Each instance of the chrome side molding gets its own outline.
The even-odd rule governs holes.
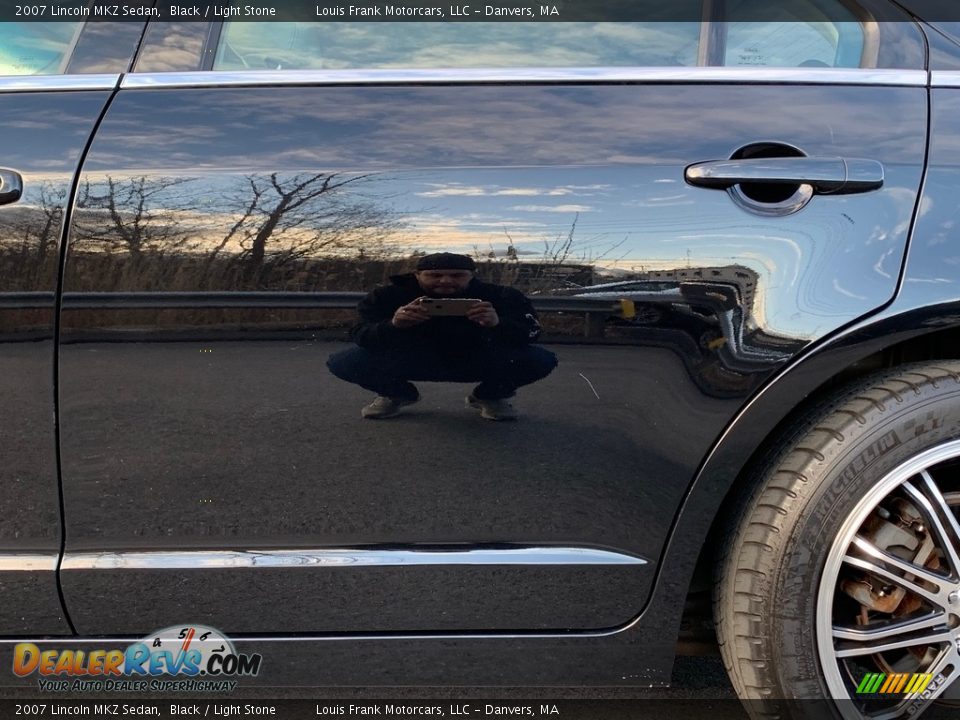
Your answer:
[[[646,565],[647,561],[639,557],[599,549],[562,547],[516,547],[469,549],[440,549],[433,546],[423,549],[335,549],[257,550],[204,550],[169,552],[156,551],[67,553],[61,566],[62,570],[177,569],[282,568],[346,568],[388,566],[490,565],[531,566],[551,566]]]

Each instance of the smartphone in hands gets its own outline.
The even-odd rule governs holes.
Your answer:
[[[424,298],[420,300],[420,306],[431,316],[465,316],[468,310],[483,301],[475,298]]]

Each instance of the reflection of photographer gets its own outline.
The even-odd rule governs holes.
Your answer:
[[[327,364],[333,375],[377,393],[379,397],[361,410],[363,418],[386,418],[397,414],[402,406],[417,402],[420,395],[411,381],[479,382],[467,399],[467,405],[480,410],[483,418],[494,420],[514,419],[517,415],[508,400],[518,388],[547,376],[558,363],[553,353],[529,343],[539,335],[540,327],[530,301],[516,289],[479,281],[474,277],[475,263],[468,256],[450,253],[438,253],[421,257],[414,273],[391,277],[392,284],[373,290],[359,305],[360,322],[353,328],[352,336],[359,347],[331,355]]]

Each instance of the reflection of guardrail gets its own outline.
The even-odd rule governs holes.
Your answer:
[[[366,294],[361,292],[274,292],[268,291],[214,292],[68,292],[63,294],[63,307],[69,309],[155,309],[184,308],[198,309],[245,308],[267,308],[306,309],[312,308],[353,309]],[[619,311],[620,304],[608,298],[598,298],[550,296],[538,296],[529,298],[537,310],[560,312],[602,312],[611,313]],[[54,294],[41,292],[22,292],[18,293],[0,293],[0,308],[18,309],[49,308],[54,302]]]
[[[215,291],[209,292],[68,292],[63,294],[62,307],[68,310],[95,310],[182,309],[219,309],[230,308],[253,309],[353,309],[366,294],[362,292],[324,292]],[[624,309],[620,302],[607,298],[536,296],[529,298],[537,311],[584,313],[586,318],[584,334],[588,337],[602,337],[604,317],[623,314]],[[0,293],[0,309],[31,309],[52,308],[55,298],[53,293],[38,292]]]

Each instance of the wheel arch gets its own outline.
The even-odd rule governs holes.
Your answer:
[[[684,607],[679,649],[682,653],[710,653],[710,645],[716,643],[709,614],[714,572],[721,541],[730,522],[735,522],[744,498],[749,496],[758,481],[759,470],[768,461],[771,448],[837,389],[878,371],[917,361],[960,358],[960,300],[937,305],[900,311],[892,308],[857,324],[811,348],[761,388],[731,422],[705,458],[680,507],[660,562],[651,605]],[[679,588],[684,588],[685,604],[675,603]]]

